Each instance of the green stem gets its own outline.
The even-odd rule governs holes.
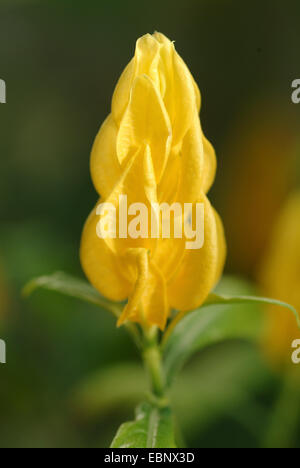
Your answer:
[[[154,397],[160,401],[160,402],[165,401],[165,379],[162,365],[161,352],[158,343],[157,337],[157,333],[155,329],[145,332],[145,338],[143,354],[143,358],[146,369],[148,373],[151,384],[151,389]]]

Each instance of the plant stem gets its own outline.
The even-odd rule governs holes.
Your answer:
[[[143,353],[143,359],[150,379],[152,392],[154,396],[160,400],[163,400],[165,396],[165,381],[164,374],[162,366],[161,357],[161,351],[160,351],[157,339],[157,334],[156,330],[153,330],[145,332],[145,341]]]

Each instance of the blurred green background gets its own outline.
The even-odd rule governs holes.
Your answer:
[[[7,364],[0,367],[0,447],[108,447],[119,424],[132,416],[134,407],[144,390],[138,355],[123,330],[116,330],[114,319],[96,307],[41,290],[26,302],[21,296],[22,286],[33,277],[61,270],[81,277],[78,250],[82,226],[97,197],[89,176],[89,152],[99,127],[110,110],[110,100],[118,77],[133,54],[136,39],[147,32],[160,31],[176,42],[176,48],[189,67],[201,89],[203,100],[201,116],[204,131],[216,148],[219,168],[210,197],[224,220],[229,249],[226,274],[240,279],[226,282],[229,293],[260,289],[259,272],[278,213],[291,192],[299,186],[300,141],[299,137],[300,107],[291,103],[291,82],[299,77],[300,1],[234,0],[137,1],[65,0],[0,0],[0,77],[7,83],[7,104],[0,106],[0,337],[7,341]],[[272,444],[300,447],[300,418],[298,396],[291,402],[287,413],[295,417],[285,425],[277,413],[282,431],[277,432],[271,417],[278,410],[283,386],[282,377],[272,370],[260,349],[243,342],[229,342],[209,349],[194,359],[178,382],[175,393],[177,415],[189,447],[258,447],[267,439]]]

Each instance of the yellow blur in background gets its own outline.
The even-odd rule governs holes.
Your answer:
[[[300,309],[300,292],[299,288],[300,280],[300,192],[292,194],[285,203],[276,222],[267,251],[265,260],[262,268],[261,279],[262,289],[265,295],[287,302],[294,306],[298,312]],[[266,327],[266,337],[264,343],[264,349],[273,359],[278,365],[283,364],[293,366],[291,358],[292,343],[297,339],[300,339],[300,331],[294,317],[277,308],[269,307],[268,316]]]

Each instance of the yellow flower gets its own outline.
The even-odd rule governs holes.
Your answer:
[[[97,236],[96,230],[99,219],[95,208],[88,219],[83,232],[81,247],[81,260],[84,271],[92,284],[106,297],[115,301],[129,300],[119,320],[119,325],[128,320],[147,326],[155,325],[164,330],[171,308],[183,313],[201,305],[220,277],[225,259],[225,244],[222,223],[207,199],[206,195],[215,177],[216,161],[214,149],[203,135],[199,118],[200,104],[200,92],[187,67],[176,51],[173,43],[160,33],[142,36],[136,43],[135,55],[122,74],[113,95],[111,113],[104,122],[95,141],[91,157],[91,172],[94,185],[101,198],[101,202],[111,203],[119,214],[120,208],[120,196],[127,195],[128,204],[142,203],[150,209],[154,203],[191,203],[194,209],[197,203],[204,204],[204,246],[196,251],[185,249],[186,238],[179,239],[172,235],[170,239],[136,238],[103,239]]]
[[[276,225],[270,247],[262,272],[262,281],[266,295],[289,303],[295,307],[299,312],[300,308],[300,291],[299,287],[300,279],[300,193],[297,193],[289,198],[280,215]],[[293,340],[300,339],[300,331],[294,316],[288,313],[283,309],[276,307],[270,307],[267,316],[267,334],[264,338],[264,348],[275,364],[280,364],[291,363],[292,345]]]

